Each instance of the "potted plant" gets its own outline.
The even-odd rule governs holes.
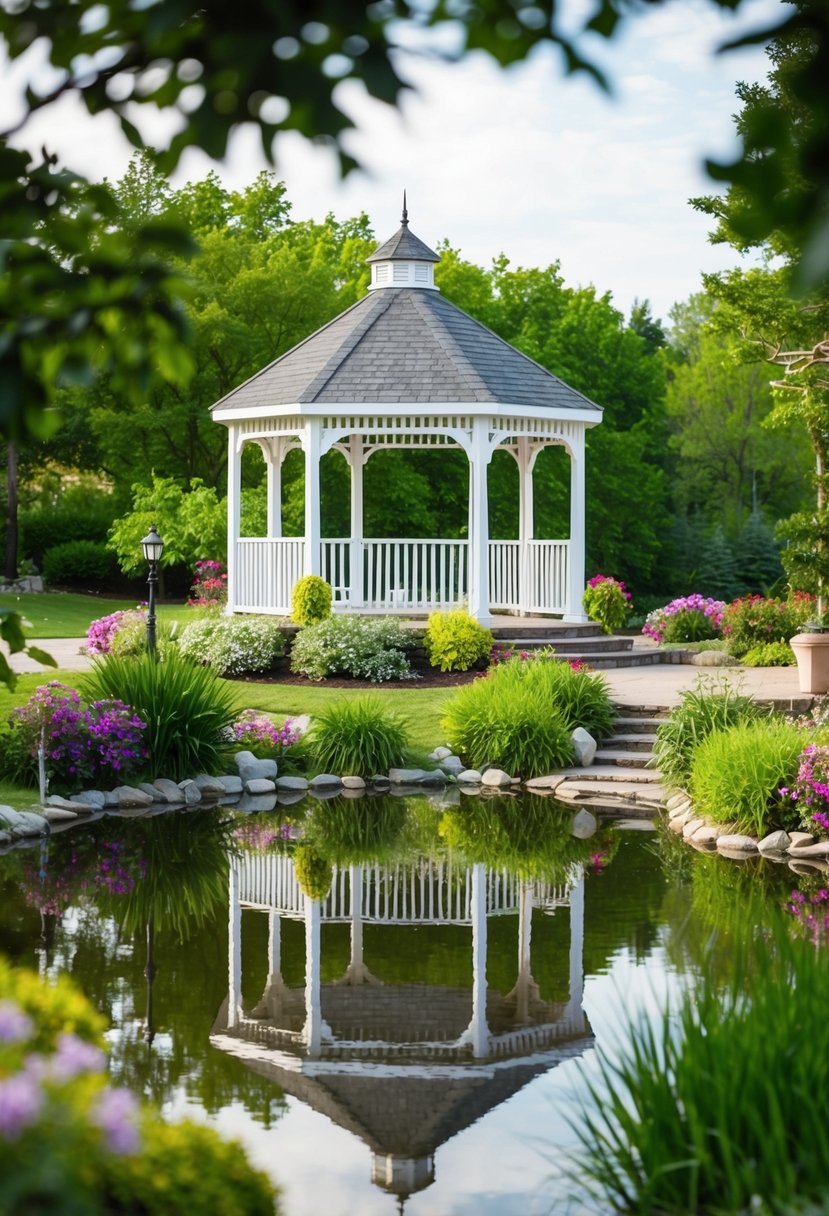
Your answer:
[[[778,536],[788,543],[780,555],[791,586],[816,596],[816,610],[800,627],[800,631],[789,640],[797,660],[800,690],[805,693],[822,694],[829,691],[829,613],[826,609],[825,589],[829,584],[829,509],[821,505],[814,513],[804,512],[792,516],[778,527]]]

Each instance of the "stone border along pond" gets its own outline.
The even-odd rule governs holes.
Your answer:
[[[436,764],[435,769],[393,768],[366,781],[362,777],[321,774],[314,777],[279,776],[276,760],[258,758],[245,749],[234,754],[237,774],[213,777],[204,773],[178,783],[165,777],[135,786],[122,785],[112,790],[85,790],[69,798],[50,794],[40,811],[19,811],[0,803],[0,854],[20,842],[48,834],[52,824],[66,826],[77,819],[109,813],[129,817],[197,807],[229,806],[243,813],[267,812],[298,803],[309,795],[323,801],[339,795],[356,799],[382,792],[405,796],[435,792],[449,786],[468,794],[516,794],[521,790],[548,797],[567,779],[561,772],[522,781],[493,766],[481,771],[468,769],[447,746],[435,748],[428,758]],[[586,768],[592,765],[598,744],[581,726],[572,732],[575,765]],[[583,810],[574,817],[573,834],[585,839],[595,832],[598,820],[592,813]],[[642,808],[623,803],[618,809],[620,816],[652,815],[659,807]],[[292,721],[306,732],[311,721],[305,715]]]
[[[805,874],[829,870],[829,839],[818,839],[810,832],[776,830],[761,839],[735,833],[726,825],[712,823],[697,812],[688,793],[681,791],[671,796],[666,803],[669,828],[698,850],[717,853],[733,860],[745,860],[750,857],[760,855],[772,861],[786,863],[797,872]]]

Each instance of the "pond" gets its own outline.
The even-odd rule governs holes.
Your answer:
[[[112,1023],[108,1036],[113,1078],[154,1098],[168,1118],[196,1117],[243,1143],[251,1159],[282,1187],[284,1216],[379,1216],[405,1210],[410,1216],[528,1216],[532,1213],[595,1211],[569,1198],[574,1186],[561,1175],[573,1159],[575,1094],[586,1073],[595,1078],[596,1044],[613,1049],[632,1013],[658,1013],[683,974],[697,969],[715,927],[726,944],[732,917],[762,919],[794,885],[791,872],[764,862],[736,863],[698,854],[643,823],[602,821],[594,833],[584,812],[574,834],[574,810],[553,800],[529,797],[466,798],[460,806],[422,798],[342,799],[252,816],[222,810],[100,820],[0,857],[0,952],[48,977],[66,971]]]

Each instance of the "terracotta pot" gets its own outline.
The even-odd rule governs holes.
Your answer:
[[[800,691],[807,693],[820,694],[829,692],[829,632],[799,633],[789,640],[797,660]]]

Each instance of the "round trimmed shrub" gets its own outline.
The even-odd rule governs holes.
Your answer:
[[[493,634],[465,610],[454,610],[449,612],[435,612],[430,615],[424,640],[432,667],[439,667],[442,672],[468,670],[489,657],[494,643]]]
[[[302,629],[294,641],[291,653],[291,670],[313,680],[320,680],[330,675],[343,675],[380,682],[413,678],[406,652],[413,644],[413,635],[393,618],[361,618],[354,616],[333,617]]]
[[[182,632],[179,642],[179,649],[182,654],[196,662],[214,668],[220,675],[236,675],[270,670],[285,651],[285,641],[279,621],[271,616],[238,616],[226,617],[215,614],[189,623]]]
[[[293,855],[293,862],[297,880],[304,894],[311,900],[322,900],[326,898],[333,878],[333,868],[331,863],[310,844],[301,843],[296,846]]]
[[[79,586],[86,589],[95,584],[110,583],[118,577],[119,571],[116,557],[104,542],[85,540],[73,540],[54,546],[46,551],[43,561],[43,577],[47,584],[54,586]]]
[[[306,626],[320,622],[331,616],[333,595],[331,585],[317,575],[307,575],[297,581],[292,591],[291,618],[294,623],[300,626]]]

